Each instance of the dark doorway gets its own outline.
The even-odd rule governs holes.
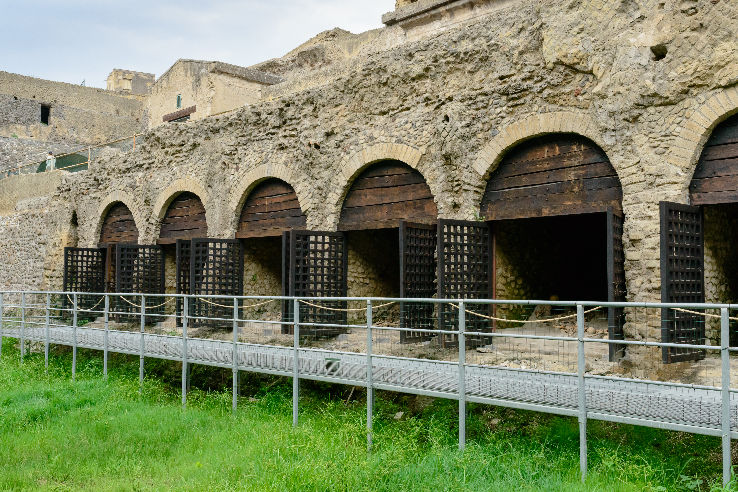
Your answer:
[[[41,111],[40,118],[41,124],[48,125],[50,120],[50,118],[51,106],[42,104],[41,107]]]
[[[730,303],[738,301],[738,221],[738,115],[734,115],[717,126],[705,145],[690,185],[690,205],[701,207],[703,222],[704,260],[704,289],[702,294],[707,302]],[[716,343],[720,341],[719,323],[715,320],[705,323],[707,337]],[[734,322],[731,325],[731,345],[738,346],[738,324]]]
[[[608,301],[606,215],[602,213],[500,221],[495,222],[496,242],[497,251],[509,269],[510,285],[503,287],[507,295],[500,293],[505,298],[517,298],[547,300],[588,301]]]
[[[604,151],[591,140],[577,134],[553,134],[531,139],[510,150],[503,158],[490,177],[481,203],[481,217],[492,222],[495,233],[495,282],[497,298],[584,301],[624,301],[626,297],[622,238],[624,219],[622,212],[622,191],[618,176]],[[608,331],[611,339],[623,339],[624,313],[621,308],[608,308]],[[623,354],[622,347],[613,345],[610,349],[610,359],[614,360]]]

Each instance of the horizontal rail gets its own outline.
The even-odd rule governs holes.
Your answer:
[[[87,153],[88,157],[87,161],[55,169],[68,170],[85,165],[89,165],[91,161],[90,157],[93,150],[102,149],[131,139],[135,150],[135,139],[145,134],[137,132],[136,134],[123,137],[100,144],[84,146],[72,151],[60,154],[54,156],[55,159],[61,159],[65,157]],[[46,159],[40,160],[21,165],[4,171],[0,174],[0,180],[12,176],[24,174],[36,174],[36,171],[24,172],[24,170],[36,169],[41,165],[45,163]]]
[[[420,298],[370,297],[310,297],[276,296],[243,296],[192,294],[144,294],[148,298],[171,298],[241,300],[307,301],[316,302],[387,302],[411,304],[423,303],[442,304],[457,304],[461,302],[474,305],[482,304],[486,305],[515,306],[538,306],[567,307],[576,308],[576,306],[610,308],[653,308],[672,309],[676,308],[717,310],[721,309],[738,310],[738,304],[710,303],[682,303],[579,301],[523,300],[489,299],[454,299]],[[68,291],[38,291],[4,290],[0,294],[55,295],[75,295],[89,297],[93,296],[126,297],[134,296],[140,298],[142,293],[117,293]],[[503,321],[512,323],[523,321],[511,319]]]
[[[104,350],[105,368],[109,351],[140,356],[140,378],[143,385],[145,357],[183,362],[183,401],[186,405],[186,375],[188,363],[232,369],[235,409],[238,371],[245,371],[293,377],[293,422],[298,423],[299,379],[329,382],[368,388],[368,433],[371,428],[373,393],[376,389],[459,400],[459,447],[464,446],[466,402],[474,402],[575,417],[579,419],[582,472],[586,471],[586,421],[592,419],[723,437],[724,484],[730,477],[730,439],[738,435],[738,389],[730,378],[732,353],[738,352],[738,347],[730,347],[730,309],[738,309],[735,304],[508,300],[478,299],[408,299],[404,298],[249,296],[28,291],[1,291],[0,296],[0,338],[19,338],[22,358],[31,342],[44,342],[47,361],[49,343],[73,346],[72,373],[74,378],[77,348]],[[691,343],[586,337],[585,322],[590,312],[608,308],[695,310],[718,310],[719,315],[688,311],[690,315],[720,320],[720,345],[711,344],[707,338],[694,338]],[[698,351],[696,358],[708,360],[701,385],[594,374],[587,367],[586,346],[599,346],[668,348]],[[550,306],[576,309],[576,314],[548,318],[521,320],[480,316],[491,321],[548,325],[544,329],[559,329],[553,323],[576,318],[576,336],[514,332],[514,328],[489,331],[467,330],[466,314],[477,314],[467,308],[477,306]],[[458,310],[435,328],[374,324],[372,312],[393,303],[403,305],[422,303],[435,306],[428,317],[436,322],[447,304]],[[546,368],[544,359],[552,353],[541,344],[509,344],[517,351],[535,350],[540,345],[538,362],[528,362],[524,353],[504,356],[466,362],[470,340],[481,353],[499,353],[493,340],[506,339],[576,343],[576,357],[568,344],[561,364]],[[432,336],[443,351],[436,354],[418,346],[412,356],[385,354],[372,348],[376,334],[387,332],[414,333],[412,339],[423,341]],[[291,303],[294,319],[267,320],[245,317],[246,309],[267,300]],[[332,311],[344,311],[346,321],[318,322],[301,318],[304,304],[319,309],[326,303],[344,302],[344,308],[324,306]],[[269,343],[253,343],[253,338],[274,336],[273,330],[251,331],[244,342],[239,334],[252,325],[290,327],[292,342],[285,346],[269,337]],[[366,330],[365,345],[348,344],[322,345],[318,338]],[[212,338],[211,328],[232,333],[232,341],[218,337]],[[221,309],[214,311],[192,311],[204,301]],[[180,300],[174,313],[160,309],[172,299]],[[656,320],[645,316],[645,323],[660,327],[663,315],[661,310]],[[111,307],[110,302],[125,300],[135,308],[121,312],[119,302]],[[385,338],[391,344],[402,343],[403,336]],[[62,306],[52,305],[54,295],[62,299]],[[363,307],[348,309],[348,302],[361,303]],[[154,306],[148,306],[151,299],[167,300]],[[45,305],[33,297],[45,295]],[[707,351],[721,353],[706,359]],[[187,332],[205,326],[205,332]],[[304,347],[306,337],[316,337]],[[207,302],[211,298],[228,304]],[[175,319],[174,332],[168,323]],[[365,314],[366,324],[359,322]]]

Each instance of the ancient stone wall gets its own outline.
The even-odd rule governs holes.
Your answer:
[[[145,127],[142,101],[132,96],[125,96],[94,88],[44,80],[0,71],[0,136],[12,137],[13,135],[44,141],[52,141],[81,144],[97,144],[138,133]],[[48,123],[42,123],[42,105],[49,107]]]
[[[207,211],[208,234],[214,237],[233,238],[244,192],[259,180],[272,175],[293,185],[312,230],[335,230],[343,197],[362,167],[383,159],[399,159],[422,173],[432,190],[441,218],[475,219],[478,215],[486,180],[507,150],[533,136],[568,131],[591,139],[606,152],[622,183],[625,220],[624,244],[629,301],[660,301],[659,200],[688,202],[688,185],[703,146],[716,124],[738,111],[738,4],[725,1],[661,1],[570,2],[521,0],[490,14],[471,18],[433,36],[351,59],[350,70],[337,70],[335,79],[256,103],[228,114],[180,125],[163,125],[149,132],[137,152],[97,161],[88,172],[66,177],[49,203],[54,207],[77,210],[80,245],[95,245],[104,206],[122,197],[135,216],[143,244],[155,242],[163,205],[178,191],[198,193]],[[659,325],[630,323],[625,327],[630,338],[658,338]]]

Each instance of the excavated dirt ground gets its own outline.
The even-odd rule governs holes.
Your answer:
[[[721,379],[721,364],[718,354],[708,354],[706,360],[665,365],[660,362],[660,352],[651,351],[645,358],[643,348],[633,348],[621,362],[609,362],[608,345],[604,343],[588,342],[585,349],[587,373],[594,375],[611,375],[703,385],[719,386]],[[577,343],[572,341],[491,337],[480,343],[468,342],[466,355],[467,363],[521,369],[575,373],[577,369]],[[442,347],[437,338],[417,343],[400,343],[400,332],[388,328],[397,325],[385,320],[373,327],[373,354],[450,361],[458,361],[458,346]],[[292,347],[293,335],[282,333],[282,327],[277,319],[265,319],[263,323],[247,322],[240,323],[239,342]],[[367,345],[367,329],[355,327],[335,336],[320,338],[302,337],[301,346],[346,352],[365,353]],[[566,337],[576,337],[576,324],[567,320],[556,322],[544,322],[497,330],[497,334]],[[188,337],[233,340],[232,330],[224,328],[192,327],[188,329]],[[607,339],[607,320],[601,317],[587,320],[585,327],[586,337],[592,339]],[[182,336],[182,329],[176,327],[174,317],[146,328],[147,332]],[[111,329],[138,331],[138,324],[109,323]],[[732,373],[738,373],[738,354],[732,357]],[[86,325],[92,327],[104,327],[101,318]]]

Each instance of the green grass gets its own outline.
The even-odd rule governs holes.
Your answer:
[[[469,420],[469,446],[463,454],[456,449],[457,405],[453,402],[382,393],[377,404],[373,453],[366,454],[364,393],[359,389],[305,383],[299,429],[291,428],[291,381],[243,374],[243,395],[236,415],[230,411],[229,372],[197,367],[186,411],[181,408],[177,364],[146,359],[148,375],[142,397],[138,393],[138,358],[112,357],[109,381],[102,381],[101,353],[80,351],[77,382],[70,381],[70,351],[57,348],[52,354],[49,372],[45,375],[42,355],[34,354],[19,363],[19,353],[6,338],[0,363],[0,490],[43,489],[132,490],[145,489],[230,490],[506,490],[717,490],[721,472],[719,439],[595,422],[590,423],[590,474],[584,486],[578,477],[578,430],[574,419],[474,405]]]

